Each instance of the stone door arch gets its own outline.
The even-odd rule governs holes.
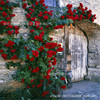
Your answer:
[[[87,75],[87,69],[86,71],[87,67],[87,39],[82,31],[77,28],[78,27],[72,28],[65,27],[65,33],[67,30],[67,43],[66,41],[67,45],[66,44],[67,48],[67,72],[69,69],[69,71],[71,70],[72,71],[72,75],[73,75],[72,81],[76,81],[83,80],[85,75]]]

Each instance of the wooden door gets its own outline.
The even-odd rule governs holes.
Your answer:
[[[72,71],[72,75],[73,75],[72,81],[76,81],[83,80],[85,75],[86,75],[87,60],[87,40],[83,32],[77,28],[67,28],[68,30],[68,42],[69,40],[68,47],[68,62],[72,62],[70,63],[68,63],[67,67],[72,67],[70,68],[66,68],[69,69]]]

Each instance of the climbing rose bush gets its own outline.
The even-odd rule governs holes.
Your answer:
[[[87,19],[92,22],[96,19],[96,15],[94,14],[93,16],[92,11],[93,10],[89,10],[86,6],[85,8],[81,2],[79,6],[80,7],[72,8],[74,6],[71,4],[66,5],[66,11],[61,17],[61,19],[67,19],[65,18],[70,19],[74,20],[73,21],[77,20],[81,21],[83,19]]]
[[[15,15],[14,13],[13,15],[12,9],[13,11],[13,7],[9,5],[9,1],[7,0],[0,0],[0,31],[1,29],[0,34],[6,33],[5,34],[9,35],[16,34],[16,36],[19,32],[19,26],[15,26],[11,24],[11,20]]]
[[[58,69],[56,65],[57,63],[57,58],[56,56],[58,52],[62,52],[64,50],[59,43],[56,43],[56,42],[52,40],[54,39],[49,37],[49,34],[52,30],[62,28],[65,26],[66,22],[64,19],[81,20],[84,17],[82,16],[86,13],[89,13],[90,15],[90,11],[85,10],[87,11],[84,13],[80,11],[84,10],[83,9],[82,3],[76,10],[75,8],[72,12],[72,5],[67,5],[67,7],[68,9],[66,14],[61,16],[60,18],[62,19],[63,24],[60,24],[51,18],[53,14],[52,15],[53,10],[49,11],[46,9],[49,8],[45,5],[44,0],[22,0],[22,5],[23,9],[27,12],[26,15],[27,21],[25,25],[29,30],[29,36],[27,40],[24,40],[20,38],[19,39],[15,38],[14,37],[6,40],[7,39],[1,39],[2,46],[1,44],[0,49],[1,56],[5,59],[5,60],[10,59],[14,60],[20,58],[21,60],[20,62],[16,63],[12,62],[7,63],[7,65],[8,69],[11,65],[12,66],[17,68],[16,72],[13,76],[13,78],[23,84],[25,84],[24,85],[28,92],[31,96],[30,98],[35,99],[49,99],[51,95],[59,94],[59,90],[61,89],[65,89],[67,88],[66,79],[63,72]],[[6,8],[8,2],[1,0],[0,3],[0,12],[2,15],[3,21],[7,23],[7,19],[12,19],[7,18],[9,14],[9,12],[8,10],[4,12],[4,9],[2,12],[3,7]],[[8,25],[6,25],[0,24],[2,26],[4,26],[5,32],[11,36],[15,31],[15,34],[18,34],[19,27],[11,25],[11,21],[10,24]],[[90,19],[95,18],[90,16]],[[67,20],[67,24],[69,23],[68,20]],[[78,16],[80,18],[75,18]],[[80,15],[81,12],[83,15]],[[6,7],[5,5],[6,3]]]

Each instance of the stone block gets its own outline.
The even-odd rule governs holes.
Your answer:
[[[88,76],[92,77],[91,78],[91,81],[95,81],[100,82],[100,69],[94,68],[89,68],[88,71]]]

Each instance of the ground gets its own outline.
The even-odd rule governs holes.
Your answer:
[[[74,83],[73,82],[73,87],[70,89],[66,89],[68,90],[63,91],[62,95],[61,100],[100,100],[100,83],[88,81],[82,81]]]
[[[84,81],[86,80],[78,82],[73,83],[73,87],[69,89],[62,91],[62,94],[57,96],[61,97],[61,100],[100,100],[100,83],[89,81]],[[17,82],[13,81],[13,82],[10,83],[10,82],[6,84],[0,84],[0,90],[5,89],[2,87],[6,87],[5,88],[9,86],[16,88],[22,86],[22,84],[20,84]]]

